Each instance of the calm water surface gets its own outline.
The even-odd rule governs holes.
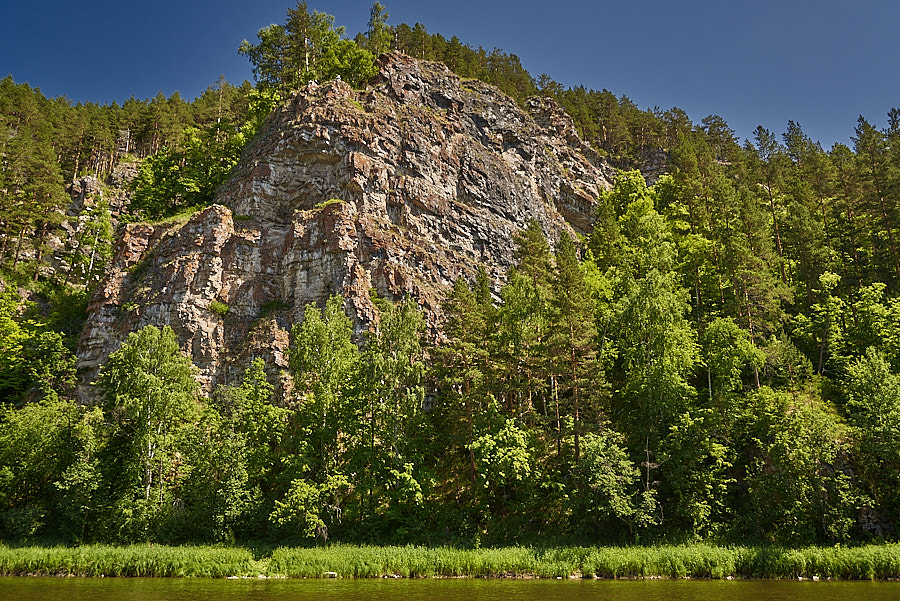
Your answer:
[[[740,581],[563,581],[541,580],[262,580],[148,579],[0,578],[0,601],[11,601],[283,601],[594,601],[895,601],[900,598],[900,583],[842,582]]]

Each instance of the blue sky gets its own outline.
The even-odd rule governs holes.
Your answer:
[[[890,108],[900,106],[900,0],[757,0],[753,2],[728,0],[610,1],[455,0],[450,2],[385,0],[392,24],[422,22],[430,32],[457,36],[465,43],[517,54],[534,77],[544,72],[566,86],[579,85],[626,95],[643,108],[679,106],[696,122],[710,114],[720,114],[743,140],[760,124],[780,135],[789,120],[798,121],[808,135],[828,148],[835,142],[849,143],[859,114],[881,127]],[[296,0],[157,0],[150,2],[0,0],[0,74],[40,88],[45,95],[103,103],[177,92],[192,99],[223,74],[233,84],[252,78],[249,63],[235,51],[244,38],[255,41],[258,28],[281,22]],[[368,0],[307,0],[310,8],[334,15],[350,36],[365,30],[371,4]]]

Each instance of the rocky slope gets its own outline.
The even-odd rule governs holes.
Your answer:
[[[263,356],[274,373],[284,369],[289,325],[301,320],[305,305],[338,293],[361,330],[376,317],[369,290],[391,299],[413,294],[425,311],[432,333],[440,326],[440,298],[457,277],[471,277],[480,262],[499,280],[512,262],[512,234],[535,218],[552,239],[565,227],[585,234],[591,226],[594,198],[609,185],[615,171],[578,137],[570,118],[548,99],[532,99],[528,114],[496,89],[478,81],[461,80],[441,64],[420,62],[399,53],[381,57],[381,75],[366,91],[355,91],[341,81],[308,85],[272,116],[246,152],[231,179],[217,194],[217,204],[180,223],[127,225],[116,244],[113,264],[91,304],[78,359],[88,381],[130,331],[148,324],[171,325],[198,367],[205,390],[234,380],[253,356]]]

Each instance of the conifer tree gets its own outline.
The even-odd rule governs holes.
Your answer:
[[[574,429],[575,461],[579,461],[581,450],[581,438],[584,428],[582,423],[586,416],[596,417],[596,412],[591,410],[591,401],[595,400],[603,388],[596,365],[596,328],[593,321],[594,313],[590,296],[576,251],[575,244],[566,231],[560,237],[556,255],[556,276],[553,282],[551,351],[557,358],[557,385],[569,398]]]
[[[376,57],[386,52],[390,52],[394,36],[392,30],[387,24],[389,14],[384,6],[379,2],[375,2],[372,6],[370,12],[370,18],[368,23],[367,40],[366,48]]]
[[[865,175],[864,197],[870,210],[878,218],[872,222],[879,224],[875,234],[887,248],[887,256],[882,259],[879,255],[883,256],[878,244],[874,250],[876,255],[882,264],[880,278],[884,281],[900,281],[900,255],[898,251],[895,231],[897,218],[895,214],[896,208],[889,200],[891,183],[895,178],[892,166],[888,157],[888,148],[885,134],[870,124],[860,115],[853,139],[860,169]]]

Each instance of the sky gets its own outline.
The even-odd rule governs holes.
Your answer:
[[[679,107],[696,123],[712,113],[724,118],[742,142],[759,124],[777,134],[785,132],[788,120],[797,121],[807,135],[829,149],[835,141],[852,146],[853,130],[860,115],[878,127],[885,127],[889,109],[900,106],[900,0],[644,0],[640,2],[625,0],[458,0],[438,2],[427,0],[384,0],[391,24],[421,22],[429,32],[453,36],[474,47],[497,48],[516,55],[535,78],[544,72],[566,87],[579,85],[626,96],[643,109]],[[132,96],[141,99],[177,92],[191,100],[222,76],[234,84],[253,79],[249,62],[236,51],[243,39],[255,42],[258,29],[285,20],[287,9],[296,6],[296,0],[159,0],[136,2],[125,0],[0,0],[0,78],[10,74],[16,83],[28,83],[50,97],[65,96],[74,102],[119,103]],[[306,0],[310,9],[331,14],[351,38],[366,27],[372,2],[365,0]]]

